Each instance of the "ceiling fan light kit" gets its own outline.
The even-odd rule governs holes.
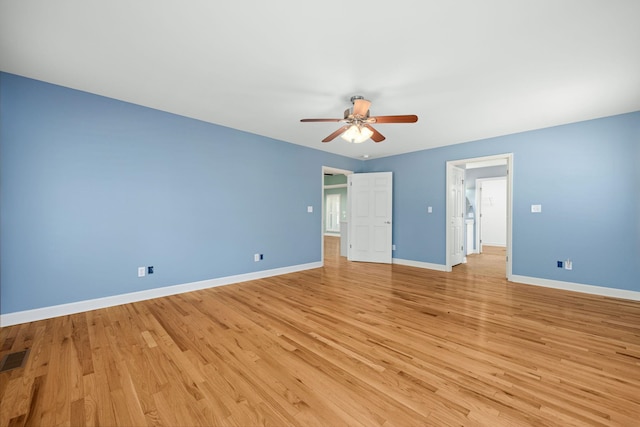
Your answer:
[[[347,109],[344,113],[344,119],[338,119],[331,118],[323,119],[302,119],[301,122],[342,122],[346,124],[322,140],[322,142],[329,142],[339,135],[345,140],[352,143],[361,143],[370,138],[377,143],[382,141],[386,138],[370,125],[376,123],[415,123],[419,118],[415,115],[379,116],[370,117],[369,107],[372,103],[361,96],[356,95],[350,98],[353,105],[352,110]]]
[[[349,127],[345,132],[341,134],[341,138],[348,142],[355,143],[361,143],[369,139],[373,135],[373,131],[365,127],[359,126],[354,124]]]

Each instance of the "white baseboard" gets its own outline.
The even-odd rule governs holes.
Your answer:
[[[512,275],[509,281],[525,284],[578,292],[608,297],[640,301],[640,292],[628,290],[568,282],[526,276]],[[393,258],[392,262],[396,264],[447,272],[445,265]]]
[[[0,327],[8,326],[98,309],[166,296],[237,283],[301,271],[322,267],[322,262],[309,263],[213,279],[176,285],[107,297],[5,314],[0,314]],[[598,295],[608,297],[640,301],[640,292],[634,291],[546,279],[524,276],[512,275],[511,281],[526,284]],[[445,265],[393,258],[393,263],[397,264],[446,272]]]
[[[0,326],[7,326],[35,321],[72,314],[119,305],[156,298],[204,289],[264,278],[322,267],[322,261],[304,264],[218,278],[170,286],[100,298],[17,312],[5,314],[0,314]]]
[[[408,266],[428,269],[446,272],[447,271],[445,265],[423,262],[411,260],[406,260],[397,258],[393,258],[392,261],[395,264],[403,265]]]
[[[532,277],[515,275],[511,275],[511,281],[525,284],[552,288],[591,294],[608,297],[639,301],[640,301],[640,292],[628,290],[583,284]]]

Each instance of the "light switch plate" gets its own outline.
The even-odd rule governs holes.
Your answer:
[[[432,206],[428,206],[427,211],[427,213],[432,213]]]
[[[313,206],[307,206],[307,211],[308,213],[312,213],[313,211]]]
[[[532,204],[531,207],[531,212],[534,213],[541,213],[542,211],[542,209],[541,204]]]

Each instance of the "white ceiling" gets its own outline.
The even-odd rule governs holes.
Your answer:
[[[105,0],[0,0],[0,69],[5,71],[355,158],[367,154],[374,158],[640,110],[640,0],[566,0],[348,1],[326,0],[314,2],[299,0],[246,1]],[[338,127],[339,123],[299,123],[300,118],[340,117],[356,93],[372,101],[371,115],[418,114],[419,123],[375,125],[388,138],[381,143],[350,144],[339,138],[325,145],[320,141]]]

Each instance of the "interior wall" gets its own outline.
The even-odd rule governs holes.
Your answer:
[[[360,172],[390,171],[394,173],[394,241],[396,258],[445,265],[445,170],[447,161],[514,152],[513,274],[640,291],[640,167],[640,111],[628,114],[362,162],[287,143],[5,73],[0,73],[0,310],[2,314],[251,272],[320,261],[321,193],[318,189],[318,174],[324,165]],[[136,267],[154,265],[155,274],[138,279]],[[572,271],[556,268],[556,260],[572,258]],[[542,204],[541,214],[531,214],[530,204]],[[265,253],[264,262],[253,262],[253,253]],[[310,215],[305,208],[310,205],[316,207]]]
[[[0,301],[0,310],[3,314],[193,282],[321,261],[320,236],[322,196],[317,180],[323,164],[360,172],[364,162],[139,106],[1,72],[0,77],[0,228]],[[155,266],[155,274],[137,278],[138,266]],[[254,253],[264,253],[264,261],[254,262]],[[307,206],[314,206],[313,213],[307,213]]]
[[[640,291],[640,262],[640,174],[637,166],[640,159],[640,111],[621,115],[449,146],[366,161],[366,172],[389,171],[394,172],[394,258],[444,265],[446,256],[445,181],[447,161],[513,153],[513,274],[524,276],[636,291]],[[573,260],[573,270],[557,269],[556,260]],[[531,213],[531,204],[542,204],[542,213]],[[433,206],[433,213],[427,213],[427,206]]]

